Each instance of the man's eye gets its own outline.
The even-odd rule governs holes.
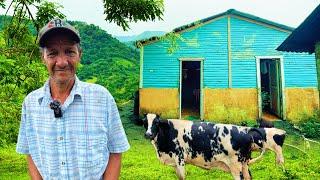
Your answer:
[[[49,56],[51,58],[56,56],[58,54],[55,52],[49,52],[48,54],[48,58]]]
[[[71,56],[71,57],[75,56],[76,52],[72,50],[66,50],[66,55]]]

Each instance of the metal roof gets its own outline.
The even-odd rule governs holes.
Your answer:
[[[212,16],[193,22],[189,24],[178,27],[174,29],[169,33],[178,33],[185,30],[196,26],[200,24],[200,23],[204,23],[214,19],[219,18],[224,16],[233,15],[239,17],[240,17],[258,22],[277,28],[282,29],[286,31],[292,32],[294,29],[294,28],[284,25],[274,22],[268,20],[249,14],[238,11],[234,9],[230,9],[222,13]],[[137,41],[136,44],[138,47],[138,44],[143,45],[148,43],[152,41],[157,41],[161,38],[159,37],[155,36],[147,39]]]
[[[294,30],[277,49],[277,50],[281,51],[296,52],[309,52],[310,54],[314,52],[316,42],[320,41],[320,6],[319,4],[312,13]]]

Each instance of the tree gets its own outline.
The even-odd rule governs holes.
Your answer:
[[[29,93],[33,90],[41,86],[47,77],[47,74],[43,65],[40,59],[38,46],[36,44],[36,33],[41,26],[53,17],[65,17],[58,11],[60,6],[53,3],[28,0],[21,0],[19,1],[12,1],[8,8],[14,7],[14,12],[12,17],[8,17],[4,16],[2,24],[5,23],[4,27],[0,33],[0,130],[0,146],[10,143],[15,142],[17,138],[19,124],[21,105],[25,95]],[[35,17],[30,13],[30,6],[35,6],[38,10]],[[4,5],[4,1],[0,0],[0,6]]]
[[[105,20],[111,22],[115,22],[115,23],[123,28],[123,30],[127,30],[129,27],[128,23],[130,22],[145,21],[151,20],[153,21],[157,18],[162,21],[163,10],[164,12],[163,0],[103,0],[105,11],[104,9],[104,13],[106,16]]]
[[[163,0],[103,0],[104,8],[104,13],[106,16],[105,20],[110,22],[114,22],[125,30],[129,30],[129,22],[146,21],[151,20],[153,21],[157,19],[162,20],[164,8]],[[62,7],[55,3],[44,1],[46,0],[12,0],[7,10],[13,6],[15,13],[16,9],[20,9],[25,10],[34,23],[38,31],[42,24],[43,26],[43,22],[46,22],[53,17],[61,15],[60,11],[56,11],[57,8]],[[37,16],[35,19],[32,15],[30,10],[30,6],[33,6],[37,8]],[[0,0],[0,7],[5,8],[4,0]],[[15,16],[16,14],[12,15]]]

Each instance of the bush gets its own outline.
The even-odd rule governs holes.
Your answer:
[[[301,132],[305,137],[310,138],[320,138],[320,110],[316,110],[313,114],[312,116],[306,116],[302,119],[302,123],[301,123],[298,125],[301,131]]]
[[[305,122],[301,124],[300,125],[301,131],[304,136],[308,138],[320,138],[320,123],[313,120],[312,120]]]

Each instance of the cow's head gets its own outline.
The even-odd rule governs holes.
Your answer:
[[[149,114],[145,114],[143,120],[143,124],[146,130],[145,135],[146,138],[152,140],[157,136],[159,129],[160,120],[160,116],[156,114],[155,114],[147,113]]]
[[[284,142],[286,132],[283,130],[275,128],[253,128],[248,131],[248,134],[252,135],[253,143],[252,148],[253,150],[262,149],[260,150],[264,151],[267,149],[271,150],[276,153],[276,161],[279,165],[284,163],[284,159],[282,151],[282,146]]]

